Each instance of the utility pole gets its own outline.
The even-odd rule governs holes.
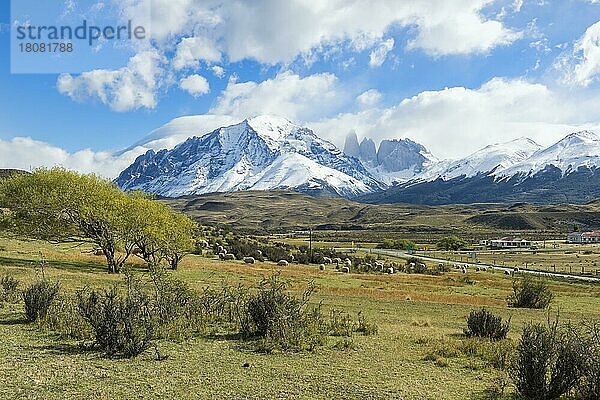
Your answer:
[[[310,261],[312,264],[313,260],[313,252],[312,248],[313,232],[311,227],[309,230],[309,245]]]

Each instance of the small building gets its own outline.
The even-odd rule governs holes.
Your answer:
[[[600,230],[593,230],[595,231],[581,232],[573,232],[568,235],[567,240],[568,243],[581,244],[596,243],[600,243]]]
[[[500,239],[494,240],[489,241],[488,246],[492,248],[510,249],[519,248],[526,248],[531,247],[532,243],[531,241],[518,237],[507,236]]]

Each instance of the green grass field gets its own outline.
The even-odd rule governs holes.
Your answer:
[[[466,338],[461,334],[470,309],[486,306],[506,318],[513,317],[509,343],[515,344],[525,321],[547,321],[548,311],[508,309],[505,303],[511,289],[511,278],[500,274],[469,272],[467,281],[462,274],[452,272],[439,276],[410,275],[342,274],[331,269],[322,272],[315,266],[291,266],[281,270],[271,263],[246,264],[189,256],[174,274],[194,288],[238,282],[251,286],[278,270],[296,292],[314,280],[318,289],[312,301],[322,302],[324,311],[334,308],[356,315],[360,311],[380,328],[376,336],[354,335],[354,348],[337,349],[338,338],[330,337],[327,344],[313,352],[262,354],[254,351],[242,341],[232,339],[226,335],[193,338],[181,342],[159,341],[159,347],[169,358],[157,362],[151,350],[131,360],[105,358],[99,353],[82,348],[77,341],[61,339],[57,334],[43,331],[23,322],[23,304],[3,304],[0,308],[0,397],[41,399],[218,398],[270,399],[276,398],[335,399],[471,399],[486,398],[484,391],[497,383],[505,374],[491,365],[483,350],[488,344]],[[8,274],[27,284],[39,278],[39,253],[42,252],[48,263],[44,273],[47,278],[60,281],[64,291],[71,293],[84,286],[103,287],[122,281],[122,277],[106,274],[102,259],[85,252],[89,248],[2,239],[0,243],[0,276]],[[600,286],[556,281],[550,285],[556,296],[551,311],[559,311],[562,320],[600,319]]]

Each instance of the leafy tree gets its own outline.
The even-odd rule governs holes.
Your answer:
[[[191,231],[195,225],[188,218],[169,209],[166,205],[160,204],[139,193],[126,194],[106,180],[94,175],[83,175],[58,168],[37,170],[27,175],[16,175],[0,183],[0,207],[7,209],[5,223],[9,229],[18,234],[50,241],[89,241],[102,249],[110,273],[118,273],[136,249],[140,249],[144,259],[150,262],[166,259],[173,265],[173,260],[177,258],[176,264],[193,245]]]
[[[454,251],[460,250],[460,249],[465,247],[468,244],[463,240],[455,236],[449,236],[444,238],[437,243],[437,248],[441,250]]]

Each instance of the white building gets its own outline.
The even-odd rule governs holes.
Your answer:
[[[600,243],[600,230],[593,230],[595,231],[581,232],[573,232],[568,235],[567,242],[570,243],[584,244],[591,243]]]
[[[488,241],[488,246],[494,248],[504,248],[508,249],[515,248],[526,248],[531,247],[532,243],[531,241],[522,238],[507,236],[509,237],[504,237],[500,239]]]

